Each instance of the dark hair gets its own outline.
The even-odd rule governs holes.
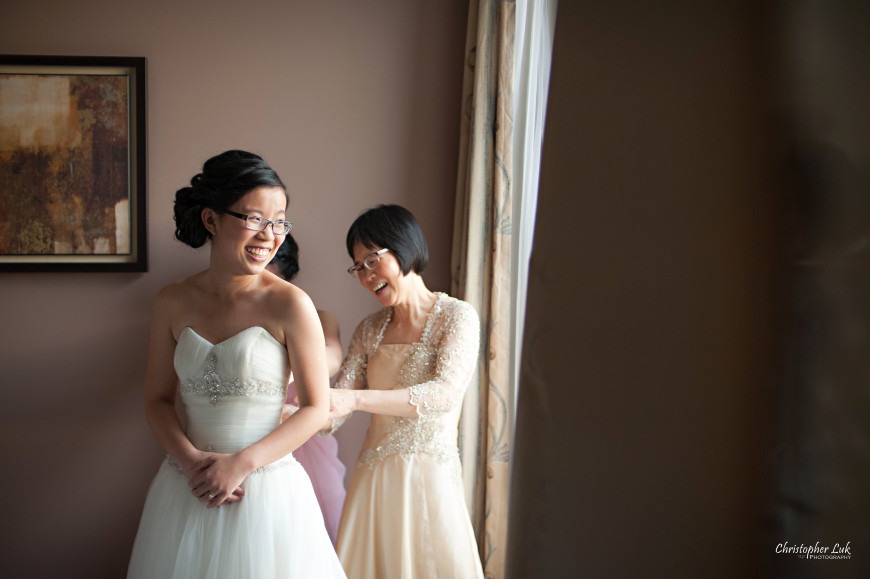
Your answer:
[[[201,247],[211,236],[202,221],[201,212],[207,207],[222,214],[235,202],[253,189],[263,186],[280,187],[286,193],[286,188],[276,172],[258,155],[240,150],[230,150],[211,158],[204,163],[202,173],[196,175],[191,179],[189,187],[184,187],[176,192],[174,208],[174,217],[176,225],[175,235],[178,240],[195,248]]]
[[[368,248],[388,248],[397,258],[404,275],[412,271],[422,275],[428,263],[428,249],[426,241],[418,222],[410,211],[398,205],[380,205],[363,212],[351,225],[346,238],[347,252],[353,260],[353,248],[359,243]]]
[[[298,245],[290,233],[286,233],[284,241],[269,264],[275,265],[278,269],[280,275],[287,281],[291,281],[297,274],[299,270],[298,253]]]

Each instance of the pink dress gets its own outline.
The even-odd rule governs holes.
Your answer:
[[[337,458],[338,444],[332,435],[315,435],[294,451],[293,456],[303,466],[311,481],[316,497],[321,509],[327,531],[334,545],[336,543],[337,533],[346,492],[343,483],[346,469],[343,463]],[[293,403],[297,395],[295,383],[291,381],[288,387],[287,403]]]

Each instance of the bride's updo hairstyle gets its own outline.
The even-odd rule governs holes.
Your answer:
[[[380,205],[362,213],[351,225],[346,238],[347,252],[354,259],[353,249],[358,243],[373,250],[380,248],[388,248],[396,257],[400,265],[402,273],[406,276],[411,270],[422,275],[428,263],[428,246],[419,224],[411,212],[399,205]]]
[[[211,233],[206,229],[201,216],[203,209],[208,208],[221,214],[247,193],[258,187],[280,187],[287,195],[285,186],[275,171],[259,155],[239,150],[230,150],[207,160],[203,166],[202,173],[196,175],[191,179],[190,186],[179,189],[176,193],[174,207],[174,217],[176,225],[175,235],[178,240],[194,248],[199,248],[211,239]]]

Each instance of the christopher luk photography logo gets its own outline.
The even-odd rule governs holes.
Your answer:
[[[846,544],[836,543],[832,546],[824,545],[820,544],[819,540],[813,545],[806,545],[802,543],[798,545],[791,544],[784,542],[777,544],[775,551],[778,554],[788,554],[796,556],[803,559],[812,560],[846,560],[851,559],[851,542],[847,540]]]

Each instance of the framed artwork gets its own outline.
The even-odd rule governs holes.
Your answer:
[[[145,58],[0,55],[0,272],[147,272],[146,217]]]

